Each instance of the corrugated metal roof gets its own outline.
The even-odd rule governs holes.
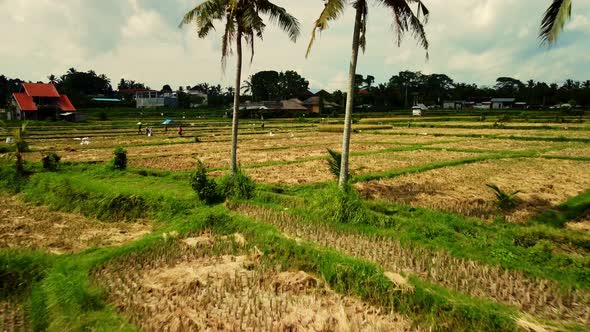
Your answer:
[[[57,90],[53,84],[46,84],[26,83],[22,83],[23,86],[27,95],[31,97],[50,97],[59,98],[60,96]]]
[[[513,102],[517,99],[513,98],[493,98],[492,97],[491,102]]]
[[[32,98],[25,93],[14,93],[13,96],[19,107],[22,111],[36,111],[38,110]]]
[[[67,112],[76,111],[76,109],[71,102],[67,96],[68,95],[60,95],[58,102],[58,106],[60,107],[61,111]]]

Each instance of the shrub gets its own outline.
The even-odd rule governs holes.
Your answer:
[[[101,111],[98,116],[100,121],[104,121],[108,120],[108,115],[105,111]]]
[[[195,144],[196,143],[200,143],[201,141],[198,136],[195,136],[194,139]]]
[[[58,167],[59,167],[59,163],[61,159],[56,153],[49,153],[43,158],[42,159],[43,168],[46,170],[53,171],[57,171]]]
[[[112,165],[114,170],[125,170],[127,167],[127,151],[125,150],[120,146],[119,146],[115,148],[114,153],[115,156],[113,160],[113,165]]]
[[[198,160],[196,169],[194,173],[190,177],[190,182],[191,186],[198,196],[199,200],[209,203],[213,202],[218,197],[216,184],[214,181],[207,178],[207,171],[205,166],[201,160]]]
[[[244,173],[240,170],[233,174],[229,174],[225,176],[221,179],[219,184],[220,192],[222,196],[228,199],[248,199],[252,198],[254,193],[255,187],[255,183]]]
[[[381,226],[385,225],[389,221],[387,216],[378,217],[377,213],[372,212],[364,206],[360,196],[352,186],[347,185],[344,191],[339,189],[337,185],[332,185],[326,190],[318,191],[316,195],[311,201],[314,202],[310,208],[310,212],[315,213],[321,210],[323,220],[339,223],[358,224]]]
[[[515,208],[518,204],[518,198],[515,196],[521,191],[516,191],[510,194],[509,194],[502,190],[495,184],[487,184],[485,185],[493,190],[496,197],[496,203],[500,209],[505,210],[509,210]]]

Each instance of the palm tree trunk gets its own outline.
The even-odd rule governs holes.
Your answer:
[[[351,134],[352,116],[354,97],[356,91],[355,80],[356,71],[360,42],[359,44],[362,13],[359,7],[357,8],[353,35],[352,54],[349,73],[348,90],[345,115],[345,119],[343,136],[341,164],[339,182],[339,189],[344,190],[348,182],[349,172],[349,154]]]
[[[238,134],[239,115],[240,97],[241,71],[242,73],[242,33],[240,29],[238,29],[236,43],[236,55],[237,59],[236,72],[235,82],[234,99],[233,116],[232,131],[232,140],[231,163],[231,174],[236,174],[238,169],[237,158]]]

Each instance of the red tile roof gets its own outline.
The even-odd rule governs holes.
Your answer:
[[[20,109],[24,111],[37,111],[37,107],[32,98],[25,93],[14,93],[13,96],[15,99]]]
[[[44,84],[26,83],[22,83],[25,90],[26,94],[32,97],[50,97],[59,98],[60,96],[57,90],[53,84]]]
[[[66,112],[76,111],[76,109],[71,102],[67,96],[68,95],[60,95],[60,97],[58,103],[59,108],[60,106],[61,111]]]

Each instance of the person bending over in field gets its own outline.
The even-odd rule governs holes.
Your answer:
[[[183,136],[183,130],[182,126],[179,126],[178,130],[178,134],[179,136]]]

